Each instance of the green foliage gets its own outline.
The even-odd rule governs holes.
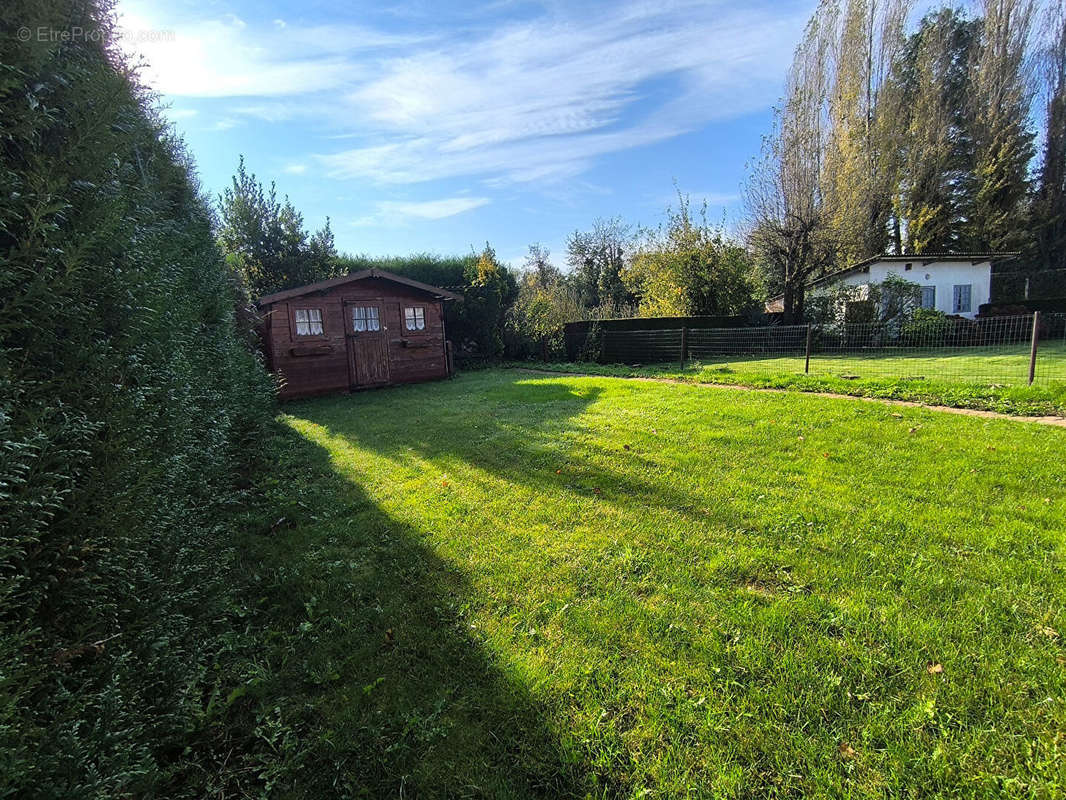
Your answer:
[[[202,711],[203,675],[216,651],[224,619],[220,590],[229,577],[229,516],[242,470],[252,458],[273,402],[270,381],[244,343],[233,312],[242,295],[214,242],[210,213],[191,178],[187,158],[115,52],[104,51],[111,36],[109,9],[70,0],[46,4],[17,0],[2,12],[19,24],[104,32],[67,43],[0,39],[0,396],[0,797],[105,797],[173,794],[164,787]]]
[[[328,217],[322,228],[309,237],[304,227],[302,216],[286,197],[283,202],[278,200],[274,182],[265,190],[254,174],[248,172],[242,155],[231,184],[219,198],[220,218],[219,243],[231,267],[241,276],[255,298],[267,294],[324,280],[337,274],[336,253],[333,235]]]
[[[505,332],[505,351],[509,358],[526,358],[555,359],[564,355],[563,324],[585,318],[587,311],[579,302],[577,290],[550,261],[549,252],[538,244],[530,245],[524,271],[518,279],[518,293],[512,306],[508,309]]]
[[[941,8],[926,15],[907,42],[894,66],[889,85],[890,95],[899,108],[905,133],[901,136],[898,195],[907,252],[941,252],[959,248],[962,243],[962,227],[973,201],[974,143],[967,95],[979,31],[979,23],[965,18],[956,8]]]
[[[953,328],[952,322],[945,313],[932,309],[916,308],[902,324],[900,332],[900,338],[903,343],[919,344],[929,342],[939,342],[946,341]]]
[[[376,268],[397,274],[432,285],[458,292],[464,292],[467,274],[471,266],[477,262],[477,255],[455,256],[443,256],[427,253],[417,253],[406,256],[376,257],[365,255],[342,255],[337,258],[336,265],[339,274],[343,274]]]
[[[729,240],[722,229],[708,224],[706,203],[700,208],[698,218],[691,213],[689,198],[680,194],[678,208],[668,210],[666,225],[656,229],[642,231],[642,238],[628,266],[622,273],[623,284],[640,300],[640,316],[736,315],[747,312],[755,308],[753,267],[746,251],[741,245]]]
[[[455,323],[449,335],[459,344],[461,350],[489,359],[499,359],[504,353],[504,329],[507,310],[518,294],[517,281],[509,270],[499,263],[491,246],[487,242],[476,263],[468,265],[464,275],[465,281],[464,301],[455,309]]]
[[[632,245],[631,227],[619,218],[607,220],[596,220],[591,231],[574,231],[567,239],[567,262],[571,269],[571,278],[580,303],[587,308],[602,306],[618,307],[633,303],[634,298],[623,282],[621,276]]]
[[[1034,240],[1034,252],[1030,255],[1033,262],[1046,268],[1066,266],[1066,7],[1062,4],[1050,4],[1044,21],[1048,35],[1047,57],[1043,77],[1045,108],[1045,138],[1039,174],[1038,186],[1033,206]]]
[[[896,275],[889,275],[883,282],[858,285],[837,282],[817,291],[807,301],[807,321],[822,325],[840,325],[844,323],[891,323],[894,331],[921,307],[921,287]]]

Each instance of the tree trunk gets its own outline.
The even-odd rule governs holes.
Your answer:
[[[783,320],[785,324],[801,324],[803,315],[803,288],[801,283],[798,287],[791,281],[785,283],[783,294]]]

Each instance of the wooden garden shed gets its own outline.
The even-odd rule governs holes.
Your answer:
[[[458,294],[378,269],[371,269],[261,297],[257,304],[263,318],[261,333],[268,368],[282,377],[281,398],[293,398],[444,378],[451,374],[450,350],[444,327],[444,301],[463,299]]]

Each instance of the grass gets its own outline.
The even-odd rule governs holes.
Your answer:
[[[1066,789],[1066,619],[1064,429],[820,397],[587,377],[536,377],[499,370],[463,375],[453,381],[289,404],[270,445],[276,461],[242,546],[249,578],[248,601],[236,609],[252,642],[227,669],[206,741],[227,755],[228,797],[268,785],[271,796],[669,797],[868,796],[1061,797]]]
[[[977,380],[1014,385],[1027,385],[1031,349],[1027,343],[1004,346],[960,348],[945,355],[930,356],[930,351],[901,348],[896,352],[889,350],[872,356],[851,355],[813,354],[810,371],[815,375],[925,379],[937,379],[958,382]],[[726,366],[738,372],[773,373],[804,372],[805,358],[801,355],[758,359],[741,359],[709,362],[701,366],[711,369],[720,366]],[[1038,350],[1036,383],[1041,384],[1055,380],[1066,381],[1066,341],[1044,342]]]
[[[981,348],[981,354],[963,353],[935,357],[919,354],[872,356],[868,357],[815,355],[811,363],[811,373],[805,374],[803,357],[725,358],[712,362],[689,362],[683,370],[678,363],[639,365],[580,363],[515,363],[537,369],[625,377],[650,377],[692,382],[835,393],[995,411],[1012,414],[1066,416],[1066,343],[1050,342],[1040,346],[1036,384],[1028,386],[1029,349],[1017,347]]]

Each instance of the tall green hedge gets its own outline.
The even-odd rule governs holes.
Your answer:
[[[171,773],[204,707],[212,656],[226,627],[221,586],[230,563],[227,518],[241,496],[241,478],[274,402],[271,383],[234,322],[240,296],[215,246],[210,213],[193,179],[186,155],[153,111],[152,102],[109,46],[109,11],[93,2],[6,0],[0,10],[0,797],[109,797],[172,793]],[[36,35],[42,29],[87,32],[69,39]]]

